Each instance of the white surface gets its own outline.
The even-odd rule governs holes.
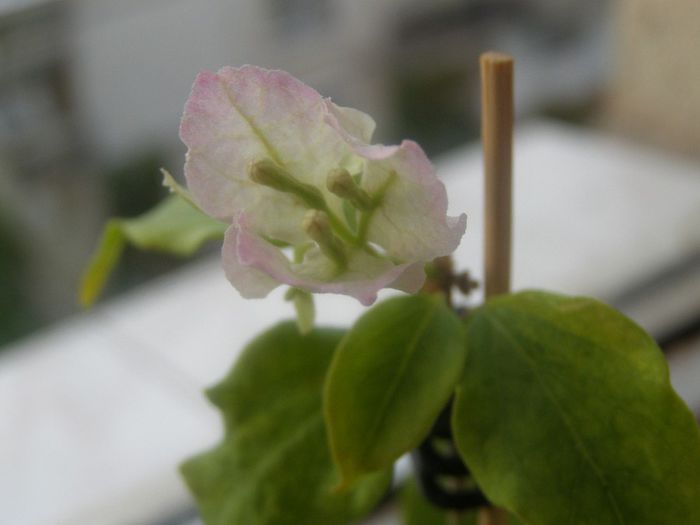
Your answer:
[[[515,289],[542,287],[573,294],[582,293],[610,299],[637,282],[682,258],[700,250],[700,166],[658,154],[606,136],[588,133],[566,126],[538,123],[523,128],[516,141],[514,161],[514,236],[513,285]],[[466,210],[469,216],[467,233],[456,253],[457,259],[481,275],[482,239],[482,205],[481,158],[476,147],[442,159],[438,171],[448,184],[452,213]]]
[[[682,347],[675,350],[669,356],[668,360],[672,375],[675,387],[678,393],[694,411],[697,417],[700,418],[700,388],[699,384],[700,372],[700,337],[693,340],[687,341]]]
[[[191,390],[182,388],[161,367],[149,360],[150,352],[137,341],[129,339],[111,329],[99,316],[86,316],[17,346],[3,356],[0,371],[0,465],[0,491],[6,523],[76,523],[73,518],[90,506],[98,504],[103,512],[125,494],[153,488],[148,485],[154,477],[181,492],[179,485],[172,483],[174,460],[185,452],[183,443],[212,442],[219,426],[218,419]],[[121,518],[111,521],[108,516],[98,521],[81,521],[85,523],[124,523]],[[156,492],[148,498],[161,497]],[[131,510],[126,506],[120,512]]]
[[[216,261],[205,261],[167,277],[122,298],[21,343],[0,355],[0,488],[4,522],[25,525],[44,524],[99,525],[145,523],[188,505],[188,497],[178,478],[175,466],[185,457],[212,444],[221,433],[217,415],[206,404],[199,390],[224,376],[242,345],[254,334],[292,312],[277,293],[263,301],[242,301],[225,280]],[[606,138],[568,128],[540,124],[523,127],[516,142],[515,287],[541,286],[571,293],[585,293],[607,298],[700,247],[700,175],[696,166],[666,158]],[[481,172],[479,149],[472,148],[439,160],[439,171],[448,184],[453,214],[466,210],[470,216],[467,234],[457,253],[458,263],[480,274],[481,242]],[[321,323],[347,324],[363,310],[355,300],[327,295],[317,302]],[[696,402],[696,391],[684,384],[680,392]]]

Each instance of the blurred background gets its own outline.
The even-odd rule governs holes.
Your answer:
[[[379,141],[389,142],[410,136],[433,156],[478,138],[478,54],[489,48],[513,53],[517,62],[517,108],[520,118],[537,114],[613,130],[655,146],[698,157],[700,150],[700,63],[695,56],[699,48],[700,7],[694,0],[675,0],[673,10],[652,1],[482,0],[354,0],[212,0],[76,1],[3,0],[0,11],[0,343],[7,342],[76,311],[75,293],[79,277],[106,217],[138,215],[163,197],[158,168],[163,165],[179,177],[185,151],[176,133],[183,105],[197,71],[247,63],[286,69],[341,104],[360,108],[376,117]],[[110,290],[120,291],[178,265],[178,260],[129,252]]]
[[[675,0],[671,4],[652,0],[240,0],[0,0],[0,357],[6,348],[20,353],[34,331],[56,325],[78,313],[75,290],[105,220],[111,216],[135,216],[150,208],[164,196],[159,169],[163,165],[180,179],[185,150],[178,138],[179,117],[197,71],[247,63],[287,70],[339,104],[361,108],[379,123],[376,140],[388,143],[408,137],[416,140],[437,159],[479,139],[478,54],[491,49],[512,53],[516,60],[518,125],[534,119],[562,122],[631,143],[642,150],[676,160],[700,176],[700,1]],[[128,251],[106,294],[113,297],[183,265],[183,261],[171,257]],[[700,312],[695,311],[683,325],[668,330],[674,342],[698,339]],[[698,255],[679,254],[672,275],[698,271]],[[620,301],[636,301],[642,292],[631,289]],[[46,516],[42,523],[64,523]],[[654,279],[643,290],[656,290]],[[203,256],[218,251],[214,245]]]

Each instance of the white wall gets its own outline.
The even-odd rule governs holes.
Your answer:
[[[384,43],[387,36],[385,27],[393,8],[407,0],[359,1],[334,0],[331,6],[333,15],[329,27],[313,30],[307,35],[286,35],[277,31],[268,11],[269,4],[258,0],[73,0],[70,4],[72,11],[73,72],[81,122],[90,147],[99,158],[116,161],[122,156],[151,145],[169,150],[176,144],[178,122],[193,79],[199,70],[248,63],[287,69],[326,94],[333,94],[339,103],[363,108],[382,120],[385,94]],[[182,154],[179,145],[173,152]]]
[[[150,145],[169,146],[176,135],[179,117],[192,82],[198,70],[215,67],[231,59],[225,31],[245,31],[246,21],[244,17],[232,20],[228,27],[224,27],[220,3],[216,0],[163,0],[115,2],[111,0],[75,0],[73,4],[73,63],[74,85],[80,118],[86,136],[98,157],[115,160],[135,149],[141,149]]]

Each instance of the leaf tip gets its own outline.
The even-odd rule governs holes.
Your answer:
[[[177,192],[179,186],[177,182],[174,178],[169,171],[162,167],[158,170],[162,173],[163,179],[162,185],[168,188],[170,192],[175,193]]]
[[[341,494],[347,492],[351,490],[357,480],[358,476],[351,472],[345,471],[341,469],[338,481],[331,489],[331,493],[335,495]],[[337,463],[335,464],[340,467]]]
[[[93,305],[103,290],[122,253],[125,243],[124,233],[123,233],[120,219],[111,219],[106,225],[96,248],[82,276],[79,287],[77,301],[82,308],[87,309]]]
[[[162,185],[168,189],[170,193],[175,194],[199,211],[202,211],[200,207],[195,203],[191,194],[187,188],[178,183],[169,171],[161,167],[160,171],[163,176],[163,180]]]
[[[99,293],[100,292],[90,285],[87,279],[83,278],[78,290],[77,299],[77,303],[81,309],[86,310],[90,309],[94,304]]]

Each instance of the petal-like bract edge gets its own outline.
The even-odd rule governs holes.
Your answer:
[[[238,226],[232,225],[226,231],[222,248],[222,263],[226,277],[244,298],[261,298],[266,296],[275,288],[281,284],[269,275],[252,266],[245,266],[240,263],[237,251],[238,241]]]
[[[352,108],[339,106],[326,99],[326,103],[329,115],[326,116],[326,120],[334,122],[334,128],[343,134],[346,139],[351,138],[361,143],[369,144],[376,126],[374,119],[362,111]]]
[[[244,297],[260,297],[259,293],[267,294],[271,289],[280,284],[285,284],[318,293],[335,293],[352,296],[365,305],[370,305],[376,300],[378,291],[393,284],[398,279],[401,285],[401,277],[408,269],[410,280],[403,280],[404,289],[408,287],[415,291],[417,277],[414,265],[407,264],[395,265],[388,261],[377,258],[360,251],[352,253],[349,262],[349,268],[335,280],[324,280],[313,277],[317,275],[323,275],[327,272],[317,267],[328,262],[319,253],[313,251],[307,256],[308,262],[296,265],[289,261],[281,250],[254,233],[245,214],[238,216],[237,225],[231,227],[225,238],[223,251],[226,274],[229,279]],[[246,284],[243,292],[239,287],[240,279],[250,279],[254,284]]]
[[[388,287],[409,293],[415,293],[419,291],[425,282],[426,278],[425,267],[425,263],[419,262],[407,266],[405,269]]]
[[[356,161],[356,157],[336,130],[326,124],[325,120],[332,105],[314,90],[283,71],[272,71],[250,66],[238,68],[224,67],[216,73],[204,71],[197,76],[181,122],[180,137],[188,147],[185,175],[195,200],[206,212],[220,219],[231,220],[238,211],[251,207],[253,202],[273,201],[288,223],[303,216],[303,210],[295,206],[294,197],[252,183],[248,177],[249,164],[264,159],[272,160],[301,181],[325,188],[325,179],[330,171]],[[333,110],[350,126],[350,132],[364,137],[373,125],[371,118],[354,110],[333,106]]]
[[[287,73],[245,66],[198,74],[181,121],[180,136],[188,148],[185,173],[194,201],[209,215],[232,222],[223,244],[223,263],[227,277],[244,297],[263,297],[281,283],[315,292],[338,293],[353,296],[365,304],[372,304],[381,288],[390,287],[413,293],[421,287],[425,279],[424,262],[453,252],[466,229],[466,216],[447,217],[447,193],[422,149],[415,143],[407,140],[397,146],[369,145],[375,124],[371,117],[355,109],[338,106]],[[273,162],[302,185],[313,185],[326,201],[320,209],[328,213],[345,245],[347,264],[329,260],[310,239],[302,225],[310,203],[299,190],[273,189],[274,184],[252,182],[248,175],[251,164],[264,160]],[[342,167],[352,175],[373,202],[380,205],[353,216],[348,202],[326,189],[328,174]],[[306,246],[302,261],[293,262],[280,246]],[[363,224],[358,228],[356,223],[364,212]]]
[[[433,166],[418,143],[407,140],[397,146],[365,145],[344,133],[342,133],[357,155],[366,159],[366,173],[362,181],[363,187],[370,195],[379,192],[389,178],[393,179],[388,185],[381,205],[374,216],[368,234],[368,239],[384,248],[391,256],[404,261],[425,261],[452,253],[457,247],[466,229],[466,214],[455,217],[447,216],[448,201],[445,187],[436,174]],[[331,125],[338,126],[337,121],[330,120]]]

